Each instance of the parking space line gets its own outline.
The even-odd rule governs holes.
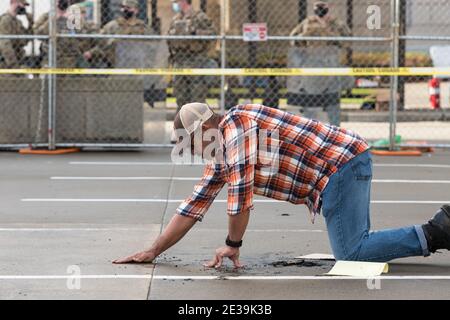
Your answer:
[[[152,279],[157,280],[223,280],[258,280],[263,281],[272,280],[366,280],[370,279],[391,280],[450,280],[450,276],[381,276],[369,278],[365,277],[334,276],[322,276],[317,276],[228,276],[224,277],[220,276],[193,276],[189,277],[183,276],[156,276]]]
[[[383,167],[402,168],[435,168],[446,169],[450,169],[450,165],[427,164],[375,164],[372,166],[377,167]]]
[[[425,201],[405,200],[374,200],[376,201],[371,201],[372,204],[421,204],[425,205],[432,204],[437,204],[441,205],[450,202],[449,200],[437,201]]]
[[[374,183],[383,183],[402,184],[450,184],[450,180],[403,180],[397,179],[399,180],[387,179],[375,179],[371,181]]]
[[[81,199],[69,198],[26,198],[20,200],[23,202],[116,202],[149,203],[180,203],[184,201],[183,199],[142,199],[87,199],[79,198]],[[428,201],[406,200],[374,200],[370,202],[373,204],[439,204],[450,203],[450,200]],[[253,203],[284,203],[286,202],[275,200],[254,200]],[[214,201],[214,203],[225,203],[228,201],[219,199]]]
[[[385,280],[450,280],[450,276],[435,275],[431,276],[416,276],[412,275],[408,276],[388,276],[366,277],[334,276],[251,276],[183,276],[159,275],[153,276],[148,274],[142,275],[120,275],[114,274],[116,275],[0,275],[0,280],[71,280],[75,279],[86,280],[105,280],[112,279],[117,280],[121,279],[140,280],[162,280],[185,281],[191,280],[204,281],[218,280],[251,281],[281,281],[304,280],[372,280],[374,279]]]
[[[205,165],[201,163],[185,164],[181,164],[170,162],[123,162],[99,161],[95,162],[91,161],[72,161],[68,163],[71,165],[99,165],[122,166],[171,166],[175,165],[186,166],[202,166]],[[415,168],[433,168],[450,169],[450,165],[428,164],[397,164],[393,163],[385,164],[377,163],[372,166],[377,167],[385,167],[400,168],[404,167]]]
[[[148,228],[19,228],[0,228],[0,232],[84,232],[115,231],[148,231]],[[327,232],[324,230],[319,230],[297,229],[249,229],[245,232],[254,233],[322,233]],[[196,229],[196,232],[223,232],[228,231],[225,229]]]
[[[187,164],[170,162],[120,162],[99,162],[79,161],[73,161],[68,163],[71,165],[99,165],[104,166],[102,165],[117,166],[172,166],[176,165],[183,166],[202,166],[205,164],[201,163],[192,163]]]
[[[50,178],[51,180],[66,181],[148,181],[146,180],[153,181],[199,181],[201,177],[149,177],[151,176],[143,177],[92,177],[66,177],[56,176]],[[418,180],[396,179],[375,179],[371,181],[374,183],[381,183],[404,184],[450,184],[450,180]]]
[[[0,232],[85,232],[118,231],[148,231],[148,229],[146,228],[19,228],[15,227],[17,228],[0,228]]]
[[[201,177],[52,177],[49,179],[54,180],[66,180],[70,181],[71,180],[92,181],[96,181],[96,180],[100,181],[104,180],[113,181],[118,180],[116,181],[129,180],[134,181],[134,180],[138,181],[143,180],[149,180],[154,181],[152,180],[185,181],[199,181]]]

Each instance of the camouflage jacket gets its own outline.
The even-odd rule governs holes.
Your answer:
[[[329,20],[325,20],[320,18],[316,16],[310,16],[303,21],[291,32],[290,36],[303,36],[326,37],[346,37],[351,36],[351,32],[347,25],[338,19],[332,18]],[[326,41],[292,41],[291,44],[299,47],[304,46],[315,46],[313,47],[326,45],[329,46],[338,46],[342,47],[348,45],[348,42]]]
[[[82,58],[83,52],[89,48],[95,45],[95,39],[63,38],[58,39],[56,51],[57,53],[57,66],[63,68],[70,68],[77,67],[79,62]],[[82,21],[82,25],[77,27],[71,28],[68,19],[64,17],[59,17],[56,21],[57,32],[63,34],[84,34],[95,33],[96,29],[94,25]],[[34,33],[37,35],[49,35],[49,14],[46,13],[38,18],[33,27]],[[44,41],[41,46],[41,54],[43,57],[43,64],[48,65],[48,42]]]
[[[136,18],[127,19],[120,17],[116,19],[109,22],[101,29],[100,34],[111,35],[149,35],[154,34],[153,30],[148,26],[147,26],[143,20]],[[111,39],[101,39],[95,47],[91,48],[89,51],[92,55],[94,60],[105,60],[114,65],[115,55],[115,43],[122,42],[131,41],[133,40]]]
[[[217,34],[212,22],[204,12],[200,11],[191,11],[190,13],[185,15],[182,13],[177,14],[172,20],[168,33],[168,35],[198,35],[202,36],[215,35]],[[191,54],[194,53],[207,55],[209,50],[216,41],[200,40],[170,40],[168,43],[169,48],[172,58],[174,58],[186,51]],[[186,58],[190,58],[187,55]]]
[[[21,66],[23,62],[25,56],[25,52],[24,47],[28,44],[29,40],[5,39],[7,40],[0,40],[0,66],[8,68],[16,68]],[[15,17],[11,16],[8,12],[0,16],[0,34],[7,35],[31,35],[32,31],[31,26],[29,28],[25,28],[20,20]]]

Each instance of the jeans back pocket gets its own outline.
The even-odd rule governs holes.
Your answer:
[[[353,172],[356,180],[362,180],[366,181],[371,179],[372,177],[372,162],[371,155],[369,154],[362,154],[353,159],[351,166]]]

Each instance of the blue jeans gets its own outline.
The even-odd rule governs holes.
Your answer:
[[[397,229],[392,229],[373,232],[370,231],[370,197],[372,174],[372,158],[369,150],[352,159],[339,169],[337,173],[331,176],[328,184],[322,195],[322,211],[326,221],[332,250],[336,260],[364,261],[377,262],[386,262],[394,259],[415,256],[429,256],[427,242],[421,226],[414,226]]]

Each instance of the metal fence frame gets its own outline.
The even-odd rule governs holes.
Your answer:
[[[227,64],[226,57],[226,40],[243,40],[243,36],[235,35],[225,35],[225,0],[222,0],[220,12],[220,36],[178,36],[156,35],[113,35],[91,34],[57,34],[56,29],[56,7],[55,2],[51,0],[49,31],[49,36],[25,35],[0,35],[0,39],[16,39],[49,40],[49,68],[56,68],[56,42],[58,38],[78,38],[83,39],[87,38],[104,39],[149,40],[174,40],[178,39],[207,40],[220,40],[220,68],[225,69]],[[398,68],[400,63],[400,42],[406,40],[428,41],[432,40],[441,41],[450,41],[450,37],[434,36],[409,36],[400,34],[401,13],[401,6],[402,0],[391,0],[391,37],[314,37],[268,36],[267,41],[290,41],[294,40],[319,41],[377,42],[389,42],[391,46],[391,68]],[[48,88],[48,142],[36,144],[0,144],[0,149],[20,149],[25,147],[46,148],[53,151],[57,148],[75,147],[84,148],[127,149],[153,148],[157,147],[172,148],[172,144],[144,144],[104,143],[56,143],[56,87],[57,75],[51,73],[47,76]],[[391,76],[389,116],[389,138],[391,151],[400,146],[417,146],[403,144],[397,145],[395,141],[397,126],[397,117],[398,103],[396,97],[399,90],[399,75]],[[221,112],[225,113],[225,75],[221,74],[220,103]],[[450,148],[450,144],[428,144],[429,147],[444,148]]]

